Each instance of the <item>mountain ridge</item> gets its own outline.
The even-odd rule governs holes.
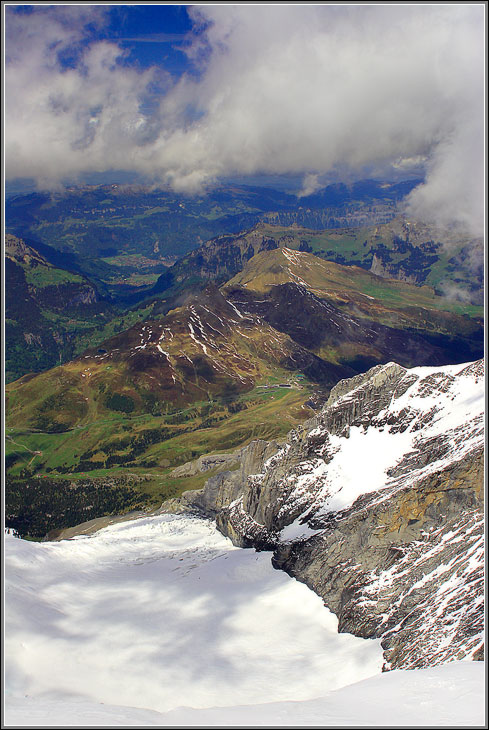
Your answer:
[[[321,259],[344,265],[354,265],[379,276],[418,285],[425,284],[434,288],[439,295],[451,296],[456,301],[483,305],[484,263],[483,238],[473,238],[462,232],[442,229],[412,221],[398,215],[389,222],[366,227],[313,230],[296,225],[284,226],[277,223],[262,221],[239,233],[222,235],[209,240],[183,257],[159,277],[152,290],[144,295],[181,291],[186,280],[214,281],[221,283],[239,273],[251,257],[263,251],[286,247],[290,249],[312,253]]]
[[[282,248],[263,252],[247,262],[253,272],[263,270],[265,279],[280,260],[281,284],[273,274],[265,293],[235,284],[218,288],[214,283],[197,292],[188,293],[183,302],[161,314],[152,304],[133,326],[102,340],[99,333],[91,347],[71,361],[37,375],[25,375],[7,386],[7,471],[15,497],[14,517],[22,494],[28,497],[28,479],[66,479],[70,473],[74,479],[99,478],[102,486],[128,468],[144,480],[136,484],[148,506],[181,490],[202,484],[203,475],[193,474],[182,484],[171,472],[191,457],[243,446],[255,437],[276,438],[319,406],[340,379],[359,374],[377,363],[398,360],[402,366],[435,365],[464,361],[482,354],[482,329],[479,321],[429,306],[437,297],[403,282],[388,282],[362,270],[320,260],[309,253]],[[64,518],[58,524],[56,514],[52,528],[68,527]]]
[[[76,272],[53,265],[40,253],[15,236],[5,234],[5,275],[8,286],[6,300],[6,380],[13,380],[26,373],[26,369],[36,372],[53,366],[75,354],[78,338],[109,320],[114,314],[112,307],[100,297],[98,290],[86,277]]]
[[[162,508],[171,511],[197,510],[216,519],[219,529],[237,545],[273,551],[273,564],[309,585],[339,617],[339,630],[382,639],[387,668],[417,668],[462,658],[483,658],[483,562],[484,365],[482,361],[443,368],[403,368],[394,363],[378,366],[335,387],[322,411],[294,431],[281,444],[254,442],[247,447],[236,472],[223,472],[209,479],[202,491],[185,493]]]

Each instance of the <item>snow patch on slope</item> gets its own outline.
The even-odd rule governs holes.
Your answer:
[[[320,424],[307,433],[308,440],[315,445],[314,456],[295,465],[283,482],[289,493],[280,510],[279,516],[294,512],[302,505],[304,511],[310,509],[312,498],[316,507],[315,517],[347,509],[362,495],[379,492],[379,501],[387,499],[393,492],[405,487],[462,459],[483,445],[485,397],[482,363],[436,368],[415,368],[407,371],[400,385],[413,381],[398,398],[394,394],[388,407],[371,417],[368,424],[346,426],[340,435],[330,433]],[[334,402],[335,409],[355,400],[363,383]],[[287,453],[283,451],[274,457],[269,466],[274,467]]]

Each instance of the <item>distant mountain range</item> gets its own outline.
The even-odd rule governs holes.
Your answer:
[[[125,302],[108,297],[104,284],[79,273],[74,255],[57,252],[50,262],[45,255],[46,246],[37,244],[36,248],[11,235],[6,235],[7,281],[6,295],[7,317],[7,347],[6,370],[7,382],[29,371],[35,372],[65,361],[83,351],[89,343],[100,344],[109,335],[127,328],[136,322],[165,314],[211,282],[224,284],[238,274],[256,254],[283,248],[315,254],[316,259],[348,265],[350,269],[342,277],[354,277],[363,294],[342,305],[352,315],[365,316],[370,306],[370,320],[389,325],[400,319],[400,306],[417,306],[473,316],[482,316],[483,253],[482,243],[447,233],[442,242],[435,239],[433,229],[396,219],[387,224],[368,229],[358,229],[319,231],[260,223],[250,230],[237,235],[218,236],[178,260],[150,287],[133,287]],[[459,326],[451,330],[450,317],[439,314],[439,326],[424,329],[454,333],[454,350],[465,347],[458,338]],[[256,271],[262,264],[257,260],[248,274],[257,282],[271,273]],[[396,311],[396,317],[382,313],[386,295]],[[402,328],[414,326],[411,315],[405,310]],[[408,288],[393,284],[392,279],[425,286]],[[298,273],[282,277],[282,283],[299,281],[301,277]],[[84,300],[74,286],[83,281],[86,291]],[[40,275],[48,270],[57,272],[57,279]],[[369,305],[378,297],[383,300],[381,308]],[[435,298],[432,291],[450,296]],[[378,276],[365,275],[355,266]],[[318,294],[311,280],[309,290]],[[375,362],[371,359],[365,361],[368,366]],[[321,296],[328,296],[326,287]],[[65,257],[69,263],[62,266]]]
[[[420,285],[425,284],[432,287],[440,295],[450,296],[454,301],[483,305],[484,251],[482,239],[474,239],[458,232],[442,230],[423,224],[411,222],[398,215],[387,223],[373,226],[322,230],[314,230],[294,225],[289,227],[267,223],[259,223],[251,229],[235,235],[223,235],[211,240],[180,259],[163,273],[149,292],[143,292],[142,296],[164,293],[166,297],[185,289],[189,284],[211,280],[222,283],[241,271],[248,260],[260,252],[283,247],[311,253],[323,259],[348,266],[355,265],[383,277]]]
[[[288,226],[293,224],[313,228],[334,228],[347,225],[366,225],[390,220],[396,213],[398,203],[414,186],[417,182],[386,184],[375,181],[364,181],[350,185],[331,185],[318,193],[302,199],[286,191],[242,185],[219,186],[200,196],[184,196],[139,185],[118,184],[71,187],[62,192],[13,195],[6,200],[6,230],[40,251],[52,264],[60,266],[59,253],[63,254],[66,267],[88,276],[113,297],[123,296],[157,276],[167,266],[178,258],[219,234],[237,233],[250,228],[261,221]]]
[[[9,196],[6,207],[6,291],[7,383],[28,372],[39,372],[80,354],[90,344],[99,344],[110,335],[181,305],[185,299],[212,282],[220,286],[239,273],[254,254],[283,247],[310,253],[325,260],[349,266],[357,266],[382,277],[432,287],[437,294],[453,300],[452,312],[472,315],[482,313],[484,264],[482,240],[406,220],[398,214],[400,202],[416,181],[393,184],[365,181],[349,185],[333,185],[303,199],[282,190],[234,185],[218,187],[204,197],[183,197],[141,186],[116,184],[73,187],[61,193],[37,193]],[[75,291],[83,281],[84,294]]]

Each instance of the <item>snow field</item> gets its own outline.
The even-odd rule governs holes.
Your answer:
[[[279,702],[221,708],[195,709],[183,707],[164,713],[124,706],[115,706],[70,700],[10,699],[7,711],[8,725],[31,727],[35,726],[66,727],[75,724],[85,727],[95,726],[230,727],[400,727],[484,727],[484,692],[485,680],[484,663],[460,661],[429,669],[385,673],[331,692],[315,700]]]
[[[337,620],[310,589],[271,567],[269,554],[235,548],[208,520],[164,515],[117,524],[92,535],[55,543],[31,543],[6,535],[6,696],[15,708],[20,700],[86,702],[128,706],[166,712],[184,706],[203,708],[317,698],[329,691],[380,673],[382,662],[380,643],[337,633]]]

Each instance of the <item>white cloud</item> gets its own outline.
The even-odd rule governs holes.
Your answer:
[[[110,42],[94,42],[83,51],[75,68],[63,72],[56,60],[53,40],[66,44],[79,41],[84,23],[69,24],[68,5],[61,21],[57,13],[39,12],[41,34],[32,33],[33,15],[8,19],[7,32],[16,38],[21,49],[8,64],[6,160],[8,175],[54,178],[77,171],[127,168],[170,183],[180,190],[194,190],[217,176],[261,172],[306,174],[304,190],[321,175],[341,166],[381,168],[426,162],[426,181],[410,198],[410,214],[443,223],[455,221],[479,231],[482,226],[484,50],[484,5],[319,5],[305,6],[245,5],[202,5],[191,8],[195,23],[205,27],[188,50],[189,57],[205,67],[197,80],[187,75],[172,87],[168,79],[159,106],[144,115],[142,104],[150,89],[153,72],[132,70],[118,64],[119,49]]]
[[[319,175],[314,173],[307,173],[304,177],[303,184],[302,188],[297,195],[299,198],[306,197],[312,194],[324,186],[319,179]]]

